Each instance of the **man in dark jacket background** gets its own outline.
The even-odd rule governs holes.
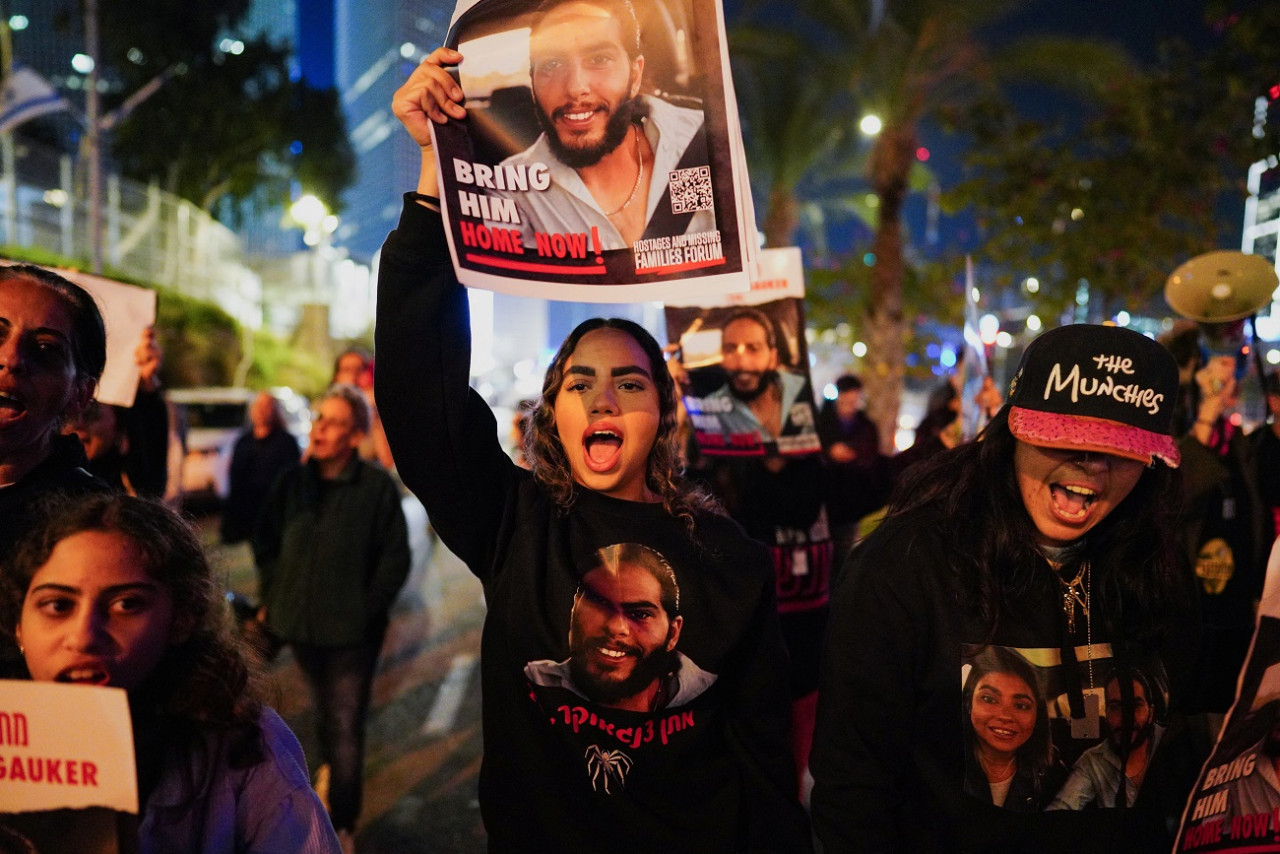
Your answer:
[[[370,428],[371,412],[364,394],[352,385],[334,385],[320,399],[313,422],[307,463],[281,475],[266,499],[253,544],[264,605],[260,615],[274,635],[289,644],[310,685],[318,713],[322,762],[330,767],[328,798],[331,820],[348,850],[360,808],[364,746],[364,725],[374,673],[391,607],[410,569],[410,550],[399,490],[386,470],[358,459],[357,449]]]

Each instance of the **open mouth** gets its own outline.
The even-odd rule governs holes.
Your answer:
[[[558,120],[563,120],[573,122],[583,122],[588,121],[594,117],[597,113],[603,112],[603,107],[599,105],[594,106],[586,105],[574,105],[576,106],[563,107],[556,109],[553,117]]]
[[[1051,492],[1055,511],[1061,516],[1069,520],[1082,520],[1087,517],[1091,508],[1097,497],[1098,493],[1090,488],[1076,485],[1051,484]]]
[[[639,651],[623,646],[598,644],[591,648],[598,666],[608,670],[624,667],[629,662],[639,657]]]
[[[9,393],[5,392],[0,392],[0,418],[15,417],[24,413],[27,410],[25,404],[16,397]]]
[[[589,433],[584,439],[584,447],[587,465],[593,472],[604,472],[610,470],[617,464],[621,454],[622,444],[622,437],[613,431],[607,430],[597,430]]]
[[[64,683],[93,685],[104,686],[110,683],[110,673],[101,667],[91,666],[69,668],[58,674],[55,681]]]

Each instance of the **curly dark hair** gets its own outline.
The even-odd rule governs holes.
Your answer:
[[[207,730],[231,732],[233,767],[249,767],[266,759],[257,724],[262,707],[261,679],[250,653],[230,632],[206,558],[194,530],[176,513],[158,501],[119,494],[104,493],[78,496],[56,495],[42,503],[38,520],[0,570],[0,617],[5,630],[0,642],[13,645],[12,629],[19,623],[26,594],[34,575],[47,562],[58,542],[84,531],[115,532],[127,537],[143,555],[147,572],[166,587],[173,601],[173,620],[191,629],[185,640],[171,645],[142,685],[130,693],[130,706],[134,719],[141,784],[153,784],[165,751],[175,741],[195,750]]]
[[[1013,464],[1018,441],[1008,427],[1008,405],[999,411],[977,439],[908,468],[891,498],[888,521],[928,506],[941,516],[940,534],[949,547],[950,569],[962,600],[975,609],[994,636],[1003,610],[1031,591],[1047,563],[1037,544],[1037,531],[1021,497]],[[1088,534],[1084,547],[1071,561],[1090,560],[1095,602],[1104,627],[1116,637],[1144,643],[1167,635],[1191,607],[1191,594],[1176,526],[1180,482],[1177,471],[1158,461],[1142,473],[1132,492]]]
[[[696,511],[722,512],[718,504],[705,489],[690,482],[684,477],[679,437],[677,433],[678,405],[676,385],[665,365],[662,349],[650,333],[637,323],[621,318],[592,318],[578,325],[564,340],[546,372],[541,397],[531,415],[525,435],[525,452],[535,478],[549,493],[563,512],[573,505],[577,488],[556,427],[554,406],[565,374],[565,366],[584,336],[599,329],[611,329],[623,332],[637,342],[648,358],[659,402],[659,425],[653,446],[648,455],[646,485],[659,496],[667,513],[684,519],[691,530]]]

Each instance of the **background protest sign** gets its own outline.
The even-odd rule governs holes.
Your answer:
[[[1270,557],[1258,621],[1248,657],[1240,675],[1236,700],[1227,716],[1215,746],[1198,777],[1185,809],[1175,848],[1175,852],[1280,852],[1280,643],[1280,541],[1276,541]]]
[[[446,230],[457,275],[465,285],[527,296],[588,302],[635,302],[659,300],[673,294],[707,294],[746,290],[754,251],[754,221],[729,70],[722,14],[718,0],[600,0],[596,7],[609,43],[639,39],[639,47],[587,55],[566,39],[549,39],[557,11],[538,12],[539,0],[464,0],[457,8],[446,44],[464,55],[455,73],[466,96],[467,120],[433,126]],[[582,140],[598,157],[612,158],[628,179],[605,188]],[[633,154],[637,158],[634,184],[630,179]]]
[[[47,854],[74,852],[81,854],[136,850],[136,840],[121,836],[121,827],[131,823],[117,821],[117,813],[137,814],[139,806],[131,723],[126,695],[121,689],[22,680],[0,681],[0,817],[0,841],[16,845],[19,839],[31,848],[12,847],[3,850],[34,850]]]
[[[155,291],[76,271],[58,269],[58,273],[82,287],[94,297],[103,316],[107,334],[107,362],[94,397],[102,403],[127,407],[132,406],[137,392],[139,374],[134,352],[145,329],[155,324],[157,295]]]
[[[820,452],[804,328],[803,269],[799,248],[762,250],[750,291],[719,296],[714,302],[704,299],[692,305],[673,304],[669,299],[665,308],[668,341],[679,342],[678,357],[688,377],[683,397],[700,453],[710,456],[762,456],[768,453],[799,455]],[[756,395],[760,381],[768,387]],[[739,376],[762,372],[759,378]]]

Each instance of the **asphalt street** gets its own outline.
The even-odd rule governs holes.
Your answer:
[[[366,755],[364,803],[356,837],[357,850],[369,854],[481,854],[487,847],[475,796],[481,757],[479,659],[480,632],[485,610],[481,586],[458,559],[429,535],[422,507],[410,499],[406,503],[415,556],[413,570],[395,606],[374,685]],[[287,647],[269,667],[274,705],[299,737],[314,775],[317,763],[314,711],[306,685]],[[218,544],[216,515],[200,518],[201,534],[216,573],[224,579],[227,589],[257,600],[257,582],[249,547]]]

